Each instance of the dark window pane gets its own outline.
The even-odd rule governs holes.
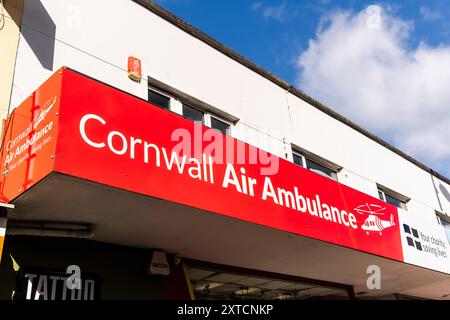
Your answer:
[[[188,119],[197,123],[203,124],[203,119],[204,113],[198,110],[187,105],[183,104],[183,116]]]
[[[148,92],[148,101],[153,104],[160,107],[165,109],[169,109],[170,105],[170,98],[167,97],[154,91],[149,89]]]
[[[405,206],[403,202],[385,193],[385,200],[386,202],[391,204],[399,208],[405,208]]]
[[[441,224],[444,228],[449,242],[450,244],[450,222],[439,217]]]
[[[224,134],[227,135],[229,134],[230,125],[224,122],[213,117],[211,117],[211,128],[218,130]]]
[[[303,161],[302,157],[296,154],[293,154],[293,159],[294,163],[298,165],[303,167]]]
[[[384,196],[382,191],[378,191],[379,199],[383,200],[384,202]]]
[[[335,179],[335,171],[332,170],[317,163],[310,160],[306,159],[306,165],[308,169],[316,173],[323,175],[332,179]]]
[[[439,217],[440,221],[442,226],[449,228],[450,228],[450,222],[448,222],[448,221],[444,219]]]

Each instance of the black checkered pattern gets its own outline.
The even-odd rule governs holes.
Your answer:
[[[422,245],[420,241],[418,230],[410,227],[409,225],[403,224],[404,231],[407,235],[406,237],[408,245],[416,248],[417,250],[422,251]]]

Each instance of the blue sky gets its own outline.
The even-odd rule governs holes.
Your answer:
[[[322,16],[327,13],[339,9],[345,9],[355,11],[361,11],[374,1],[352,0],[329,0],[309,1],[287,0],[283,1],[275,0],[256,1],[218,0],[158,0],[159,4],[209,35],[230,47],[259,65],[292,83],[296,81],[296,70],[292,65],[298,53],[307,48],[309,38],[313,38]],[[421,40],[433,45],[450,42],[450,3],[446,0],[419,1],[407,0],[399,4],[394,1],[379,1],[375,3],[389,8],[399,16],[414,23],[414,36],[411,40],[410,46],[416,46]],[[264,14],[264,10],[254,9],[259,2],[263,8],[273,8],[275,13],[277,7],[281,7],[280,14]]]
[[[223,0],[158,0],[159,4],[191,24],[273,73],[298,87],[302,90],[445,175],[450,177],[450,96],[443,84],[450,83],[450,71],[445,68],[450,65],[450,3],[446,0],[425,1],[413,0],[397,2],[391,1],[331,0],[307,1],[281,0],[253,0],[249,1]],[[368,5],[377,4],[381,10],[382,26],[380,30],[368,30],[365,24]],[[342,82],[342,74],[346,75]]]

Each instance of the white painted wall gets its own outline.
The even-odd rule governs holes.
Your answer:
[[[408,211],[428,221],[434,219],[434,210],[444,210],[448,215],[450,211],[450,186],[435,178],[435,185],[439,188],[440,206],[430,174],[354,130],[327,115],[229,58],[130,0],[66,0],[26,0],[14,82],[11,106],[16,106],[61,66],[67,66],[143,98],[147,99],[147,85],[144,80],[139,84],[128,79],[126,71],[127,57],[131,55],[141,59],[145,78],[149,75],[241,119],[233,130],[235,137],[285,158],[285,150],[291,149],[283,141],[298,145],[344,167],[338,177],[340,182],[377,197],[376,182],[414,199],[408,204]],[[54,48],[53,60],[51,56],[52,44]],[[47,70],[42,66],[51,64]]]

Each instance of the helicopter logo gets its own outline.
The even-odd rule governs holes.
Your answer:
[[[368,235],[371,232],[378,232],[381,236],[383,230],[393,226],[395,226],[394,216],[392,213],[389,220],[384,220],[380,219],[379,214],[380,216],[385,215],[383,211],[387,208],[374,204],[370,204],[370,205],[366,203],[355,208],[354,210],[360,214],[368,214],[368,216],[362,225],[361,229],[365,230]]]

